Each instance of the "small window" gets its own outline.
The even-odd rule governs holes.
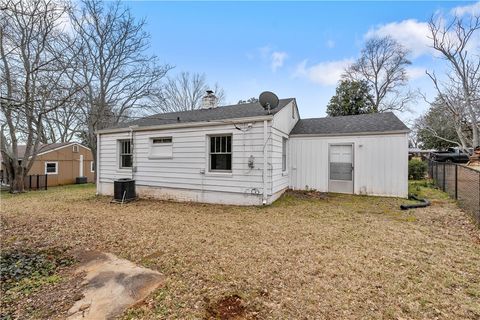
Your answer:
[[[155,137],[151,139],[149,158],[152,159],[157,159],[172,158],[173,154],[173,148],[172,137]]]
[[[232,135],[224,135],[222,136],[210,136],[209,157],[209,167],[210,171],[231,172],[232,168]]]
[[[79,148],[78,145],[73,145],[73,147],[72,148],[74,153],[75,153],[79,152]]]
[[[45,174],[49,175],[58,174],[58,162],[45,162]]]
[[[292,118],[295,119],[295,105],[296,104],[292,103]]]
[[[90,172],[94,173],[95,171],[95,163],[96,162],[92,161],[90,163]]]
[[[158,138],[152,138],[152,144],[167,144],[172,143],[172,137],[162,137]]]
[[[283,137],[282,140],[282,171],[286,171],[287,169],[287,138]]]
[[[120,159],[120,168],[131,168],[132,166],[132,150],[131,141],[129,140],[121,140],[119,141],[120,149],[120,155],[119,153]]]

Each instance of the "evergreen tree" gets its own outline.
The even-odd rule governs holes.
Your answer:
[[[369,113],[373,112],[371,101],[371,96],[369,92],[369,87],[365,81],[341,80],[336,89],[336,94],[331,99],[327,107],[327,112],[328,116],[336,116],[355,115]]]

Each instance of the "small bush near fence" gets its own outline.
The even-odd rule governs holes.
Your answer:
[[[458,201],[459,206],[472,215],[479,226],[480,226],[480,171],[458,164],[430,161],[428,165],[429,176],[432,178],[436,186]]]
[[[424,161],[417,159],[413,159],[409,161],[408,168],[409,179],[415,180],[419,180],[424,179],[427,172],[427,165]]]

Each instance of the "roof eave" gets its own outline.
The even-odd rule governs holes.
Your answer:
[[[75,145],[77,145],[89,151],[91,151],[91,149],[89,147],[85,146],[80,143],[76,142],[71,142],[62,146],[57,147],[53,149],[47,150],[39,153],[35,155],[37,157],[42,155],[47,154],[51,152],[57,151],[64,148]],[[29,156],[29,160],[31,157],[33,156]],[[24,158],[22,156],[22,159],[18,159],[21,160]]]
[[[290,134],[290,137],[321,137],[342,136],[350,136],[363,135],[361,136],[368,135],[383,135],[398,134],[402,134],[409,133],[410,132],[409,128],[404,130],[395,130],[387,131],[365,132],[361,132],[339,133],[330,133],[314,134],[316,133],[310,134]]]
[[[135,125],[127,127],[118,128],[104,129],[96,131],[96,134],[119,133],[123,132],[136,131],[162,130],[179,128],[198,127],[219,125],[228,124],[249,122],[256,121],[273,120],[274,113],[270,115],[266,115],[253,117],[249,117],[226,119],[216,120],[196,122],[191,122],[168,124],[157,125],[147,126],[137,126]]]

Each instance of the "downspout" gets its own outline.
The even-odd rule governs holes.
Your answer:
[[[263,184],[263,195],[262,204],[265,205],[267,204],[267,138],[268,140],[267,132],[267,128],[268,128],[267,124],[267,120],[264,120],[263,141],[264,139],[263,150],[263,180],[262,178]]]

